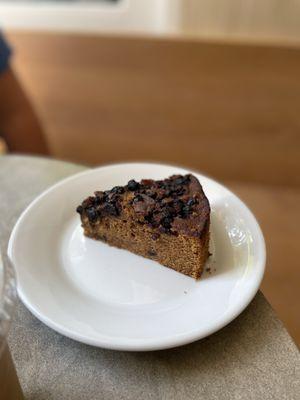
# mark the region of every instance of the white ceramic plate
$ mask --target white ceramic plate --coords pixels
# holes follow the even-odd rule
[[[265,246],[262,233],[256,220],[244,203],[223,186],[204,176],[197,174],[211,205],[211,250],[213,254],[206,267],[210,269],[197,281],[160,265],[155,262],[92,240],[83,236],[79,218],[75,211],[76,206],[86,197],[96,190],[105,190],[117,185],[125,185],[129,179],[164,178],[176,173],[184,173],[188,171],[172,166],[141,163],[132,163],[106,166],[75,175],[58,183],[43,193],[23,212],[12,233],[9,244],[9,255],[16,268],[18,281],[18,292],[22,301],[34,315],[50,327],[64,335],[87,344],[118,350],[153,350],[173,347],[191,342],[211,334],[227,324],[243,311],[257,291],[263,276],[265,263]]]

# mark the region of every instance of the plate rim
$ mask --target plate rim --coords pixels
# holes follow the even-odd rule
[[[71,181],[92,173],[98,170],[108,169],[112,167],[120,168],[124,165],[134,167],[142,165],[145,167],[150,166],[177,168],[194,174],[211,181],[232,195],[239,204],[243,211],[247,213],[252,221],[256,231],[256,238],[260,248],[260,256],[258,262],[258,270],[256,280],[256,284],[252,286],[240,307],[233,312],[230,317],[222,318],[212,327],[200,332],[196,329],[186,333],[174,335],[166,336],[162,339],[141,339],[115,338],[111,340],[107,340],[104,335],[98,340],[77,332],[74,332],[67,327],[61,325],[37,310],[27,297],[17,281],[17,290],[20,299],[26,307],[33,315],[47,326],[59,333],[65,336],[82,343],[94,346],[113,350],[130,351],[151,351],[172,348],[184,345],[204,338],[218,331],[230,323],[244,311],[253,299],[258,291],[264,275],[266,262],[266,246],[264,236],[260,226],[254,214],[243,200],[224,185],[211,177],[188,167],[178,165],[174,164],[136,161],[137,162],[129,162],[113,163],[86,169],[71,175],[60,180],[43,191],[31,201],[29,205],[22,211],[14,226],[9,239],[7,251],[8,256],[16,271],[17,269],[13,260],[13,255],[15,239],[19,228],[24,218],[40,200],[50,192]]]

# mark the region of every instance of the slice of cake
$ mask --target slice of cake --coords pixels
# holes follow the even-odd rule
[[[93,196],[89,197],[77,207],[77,211],[80,215],[85,236],[105,242],[110,245],[129,250],[134,253],[157,261],[163,265],[195,278],[200,278],[205,263],[209,255],[209,241],[210,207],[207,199],[197,178],[190,174],[185,176],[175,175],[167,179],[155,181],[150,179],[144,179],[139,183],[131,179],[125,187],[117,186],[107,191],[96,191]]]

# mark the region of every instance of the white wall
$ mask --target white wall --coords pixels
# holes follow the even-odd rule
[[[52,2],[50,1],[38,3],[28,1],[26,2],[0,2],[0,26],[7,29],[38,29],[89,32],[106,32],[119,33],[134,32],[154,34],[160,34],[176,32],[179,28],[176,20],[178,7],[180,0],[122,0],[116,3],[107,3],[83,2],[85,3]]]
[[[0,2],[0,27],[18,29],[60,30],[64,31],[89,32],[128,33],[159,35],[173,35],[183,37],[235,39],[262,41],[275,41],[300,42],[300,0],[122,0],[114,4],[89,2],[80,3],[46,2],[39,3],[27,1],[23,2]]]

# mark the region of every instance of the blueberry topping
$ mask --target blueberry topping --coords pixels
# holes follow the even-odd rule
[[[103,209],[102,208],[103,214],[109,215],[116,216],[119,214],[119,211],[114,203],[110,202],[106,202],[108,203],[105,203]]]
[[[186,218],[190,213],[191,212],[191,208],[189,206],[185,205],[182,209],[181,212],[181,216],[182,218]]]
[[[119,194],[123,194],[125,190],[124,189],[122,186],[116,186],[112,188],[111,191],[112,193]]]
[[[165,185],[164,181],[160,180],[159,180],[155,182],[157,183],[156,184],[158,188],[161,188],[165,186]]]
[[[163,227],[164,226],[159,226],[159,229],[158,227],[159,232],[164,233],[170,233],[170,229]]]
[[[153,233],[151,236],[152,240],[156,241],[157,240],[159,239],[160,235],[159,233]]]
[[[95,201],[94,201],[96,205],[99,205],[104,202],[107,196],[101,191],[96,191],[95,194]]]
[[[192,206],[196,204],[196,200],[194,198],[190,198],[187,202],[187,204],[186,202],[187,206],[191,207]]]
[[[182,185],[187,184],[190,180],[190,176],[188,175],[184,175],[186,176],[179,176],[175,178],[174,183],[176,185]]]
[[[133,200],[133,203],[136,203],[143,200],[143,197],[141,195],[137,195],[133,198],[132,202]]]
[[[178,196],[183,195],[186,191],[186,189],[182,186],[180,187],[179,187],[175,190],[175,194]]]
[[[168,229],[170,228],[172,223],[172,219],[169,217],[165,217],[161,220],[161,224],[164,228]]]
[[[97,213],[95,209],[96,208],[91,207],[86,209],[86,214],[88,218],[89,222],[95,222],[97,219]]]
[[[84,213],[83,212],[83,208],[80,204],[76,209],[76,212],[80,214]]]
[[[178,215],[179,214],[180,214],[182,210],[182,209],[184,206],[184,202],[182,200],[178,199],[176,201],[175,199],[173,203],[173,207]]]
[[[137,190],[139,187],[140,186],[139,183],[134,180],[130,180],[127,185],[128,189],[128,190],[133,191]]]

